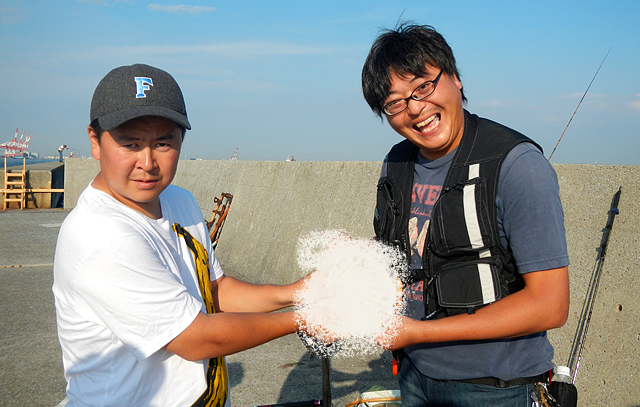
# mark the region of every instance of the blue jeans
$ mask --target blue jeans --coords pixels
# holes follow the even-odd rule
[[[402,361],[399,376],[399,385],[401,393],[402,407],[531,407],[533,401],[531,395],[534,385],[511,386],[504,389],[486,385],[473,384],[454,381],[440,381],[429,378],[420,373],[411,361],[409,357],[405,357]]]

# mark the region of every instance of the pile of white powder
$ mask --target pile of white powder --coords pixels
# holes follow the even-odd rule
[[[298,242],[298,259],[300,267],[306,271],[315,271],[295,295],[297,320],[303,323],[307,332],[311,335],[320,338],[340,338],[341,350],[338,355],[345,355],[378,353],[383,350],[375,344],[374,339],[383,329],[396,323],[402,307],[400,284],[397,273],[397,266],[402,260],[402,255],[396,250],[372,240],[358,240],[338,231],[313,232]]]

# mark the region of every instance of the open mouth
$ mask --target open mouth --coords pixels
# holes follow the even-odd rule
[[[436,113],[425,120],[415,125],[414,128],[418,131],[422,133],[426,133],[431,131],[435,129],[439,125],[441,117],[440,113]]]

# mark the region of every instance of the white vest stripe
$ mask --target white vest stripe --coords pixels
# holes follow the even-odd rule
[[[475,184],[469,184],[464,187],[463,200],[464,212],[467,229],[470,242],[473,248],[479,248],[483,246],[483,243],[478,220],[478,212],[476,207],[477,203],[475,197]],[[490,265],[486,264],[478,264],[478,273],[480,281],[483,300],[483,304],[487,304],[496,301],[492,275]],[[469,180],[479,177],[479,164],[474,164],[469,167]],[[478,257],[483,258],[490,257],[491,253],[489,249],[480,252]]]
[[[481,288],[483,299],[483,303],[486,304],[491,303],[496,301],[492,275],[490,265],[488,264],[478,264],[478,272],[480,280]]]
[[[482,236],[481,235],[478,218],[475,197],[475,184],[469,184],[464,187],[463,200],[464,212],[468,235],[472,248],[479,248],[483,246]],[[479,175],[479,164],[474,164],[469,167],[469,179],[477,178]],[[482,258],[491,256],[490,250],[484,250],[478,254]]]

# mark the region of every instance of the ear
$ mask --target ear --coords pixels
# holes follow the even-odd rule
[[[99,160],[100,160],[100,142],[98,137],[96,133],[93,128],[89,125],[87,128],[87,132],[89,136],[92,147],[91,149],[91,153],[94,159]]]
[[[458,88],[458,89],[462,90],[462,86],[463,87],[460,80],[458,79],[457,75],[454,74],[452,77],[452,79]]]

